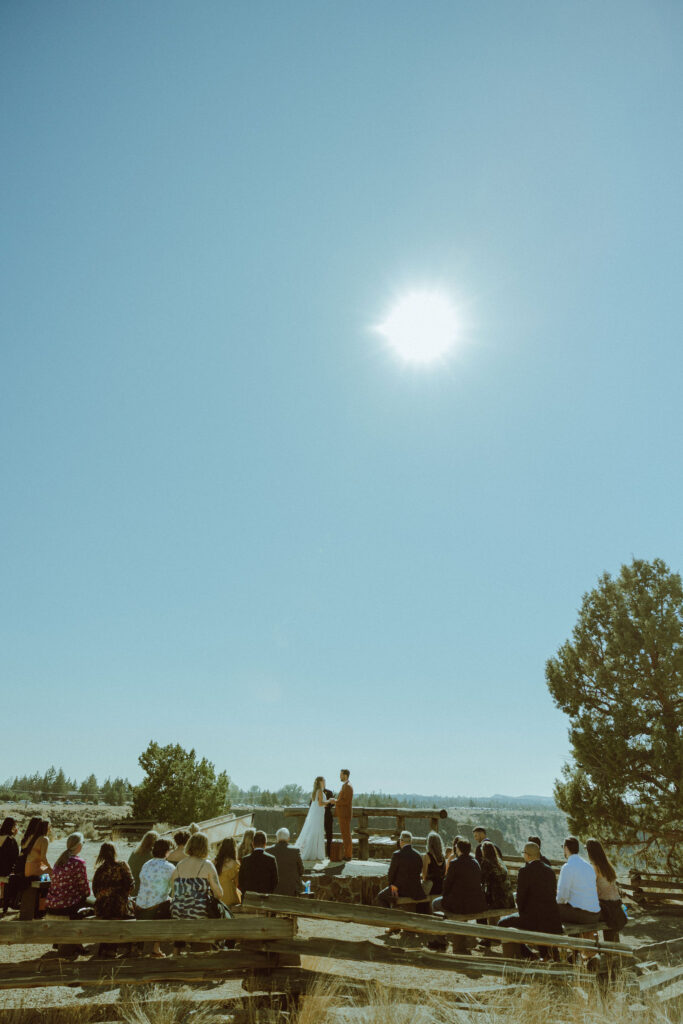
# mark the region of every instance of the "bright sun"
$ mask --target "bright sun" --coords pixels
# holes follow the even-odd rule
[[[385,337],[389,345],[405,362],[426,365],[434,363],[448,354],[457,340],[460,327],[456,310],[447,295],[437,290],[415,290],[407,293],[396,302],[383,322],[376,326],[376,331]]]

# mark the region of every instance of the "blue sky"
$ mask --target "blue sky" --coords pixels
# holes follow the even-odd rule
[[[550,793],[567,752],[567,722],[546,693],[543,664],[572,631],[582,593],[632,557],[660,557],[681,571],[681,341],[683,8],[675,2],[257,2],[35,3],[13,0],[0,8],[2,276],[0,681],[4,695],[2,778],[57,763],[74,775],[140,775],[135,759],[151,738],[193,746],[241,784],[271,788],[349,767],[357,789],[465,793]],[[399,361],[371,329],[407,289],[441,287],[463,313],[463,342],[445,363],[418,370]]]

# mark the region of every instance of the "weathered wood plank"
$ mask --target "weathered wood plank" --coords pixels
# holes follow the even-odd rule
[[[638,985],[641,992],[649,991],[672,984],[683,977],[683,966],[676,966],[662,969],[652,973],[644,975],[638,979]]]
[[[120,921],[91,918],[80,921],[42,921],[0,923],[0,944],[52,944],[109,942],[114,943],[175,940],[206,942],[224,939],[239,941],[253,939],[283,939],[294,935],[294,922],[285,918],[275,918],[241,915],[233,919],[167,920],[132,920]]]
[[[436,969],[465,974],[471,978],[486,974],[499,976],[518,975],[538,975],[544,977],[574,977],[576,972],[574,966],[552,963],[540,964],[533,962],[490,957],[459,956],[421,950],[389,947],[370,941],[353,941],[323,938],[309,938],[277,941],[268,947],[272,952],[373,963],[396,965],[408,968]]]
[[[632,878],[631,883],[621,883],[625,889],[642,889],[650,892],[651,890],[664,892],[673,891],[677,892],[683,890],[683,881],[673,881],[644,879],[636,881]]]
[[[486,925],[461,923],[451,920],[440,920],[431,915],[409,913],[357,904],[349,904],[272,895],[266,896],[247,892],[243,897],[243,907],[271,911],[305,917],[348,922],[373,926],[401,928],[412,932],[445,936],[461,935],[486,938],[513,943],[531,943],[535,945],[549,945],[563,948],[611,951],[623,956],[633,957],[633,952],[619,944],[583,939],[562,935],[554,935]]]
[[[352,810],[352,817],[368,816],[373,817],[392,817],[396,818],[400,816],[412,819],[429,819],[433,817],[443,819],[447,818],[447,811],[443,809],[426,808],[422,809],[408,808],[365,807],[353,805]],[[288,817],[306,817],[309,807],[289,807],[283,809],[284,815]]]
[[[671,960],[683,957],[683,935],[676,938],[642,945],[635,948],[634,952],[637,958],[641,960],[658,960],[667,959]]]
[[[105,960],[64,961],[57,959],[42,959],[1,965],[0,970],[0,989],[17,988],[30,988],[59,985],[106,986],[124,984],[129,985],[168,981],[217,981],[223,974],[277,966],[281,960],[277,955],[258,950],[230,950],[216,953],[200,953],[164,959],[142,958],[117,961]]]

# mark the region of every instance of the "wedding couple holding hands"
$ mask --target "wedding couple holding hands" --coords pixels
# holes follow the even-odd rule
[[[325,787],[325,778],[319,775],[315,780],[310,807],[300,834],[294,845],[299,849],[302,860],[306,862],[317,862],[329,857],[333,825],[333,810],[338,820],[343,844],[344,860],[352,860],[351,820],[352,812],[353,790],[349,782],[350,772],[345,769],[340,771],[341,788],[336,796]]]

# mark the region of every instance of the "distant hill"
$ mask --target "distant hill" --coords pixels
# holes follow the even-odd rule
[[[511,796],[496,794],[489,798],[491,802],[499,802],[505,804],[517,804],[527,806],[534,806],[538,805],[550,807],[556,807],[553,797],[533,795]]]

